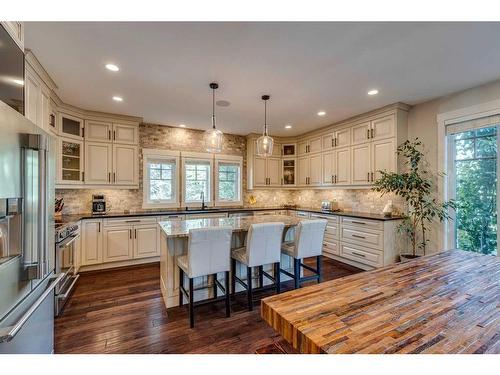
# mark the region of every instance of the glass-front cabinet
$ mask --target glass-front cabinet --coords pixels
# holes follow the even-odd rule
[[[283,178],[282,183],[283,186],[295,186],[296,184],[296,159],[284,159],[283,162],[283,169],[282,174]]]
[[[296,155],[296,144],[294,143],[290,144],[283,144],[282,147],[282,156],[285,157],[295,157]]]
[[[83,165],[84,167],[83,150],[83,141],[78,141],[67,138],[60,138],[58,142],[58,161],[60,168],[58,168],[59,173],[58,178],[58,184],[75,184],[82,183],[84,180]]]
[[[73,139],[78,140],[83,140],[84,132],[83,127],[84,129],[84,120],[75,116],[70,115],[65,113],[59,113],[59,127],[60,125],[59,134],[62,136]]]

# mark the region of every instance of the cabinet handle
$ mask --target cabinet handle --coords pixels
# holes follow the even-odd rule
[[[83,171],[82,174],[82,181],[85,181],[85,176]]]
[[[363,236],[361,236],[356,234],[352,234],[352,237],[364,239],[367,239]]]
[[[129,239],[132,239],[132,231],[133,230],[129,229]]]
[[[367,257],[363,254],[355,252],[352,252],[353,255],[358,256],[364,258],[365,258]]]
[[[285,184],[284,183],[284,179],[282,177],[281,179],[281,185]]]
[[[113,173],[113,183],[117,182],[116,181],[116,175],[114,171]]]
[[[112,173],[108,172],[108,182],[111,182],[111,174]]]
[[[139,219],[135,220],[128,220],[124,221],[127,223],[139,223],[142,221]]]
[[[335,183],[337,183],[337,175],[335,175]]]
[[[374,182],[374,174],[375,173],[371,172],[371,182]]]
[[[111,130],[108,130],[108,139],[111,140]]]
[[[82,133],[81,137],[84,138],[85,136],[85,128],[81,128],[82,132]]]
[[[102,223],[98,222],[98,231],[100,234],[101,230],[101,224]]]
[[[368,172],[367,175],[367,181],[370,182],[370,172]]]
[[[367,129],[367,139],[370,139],[370,129]]]
[[[335,146],[338,146],[338,138],[335,138]]]
[[[116,131],[113,131],[113,140],[117,139],[116,138]]]
[[[374,130],[372,127],[371,132],[371,137],[373,140],[374,136]]]
[[[364,225],[367,223],[358,221],[352,220],[351,219],[351,223],[356,224],[360,224]]]
[[[137,231],[138,230],[134,229],[134,238],[137,239]]]
[[[331,182],[334,183],[334,175],[332,175],[331,178]]]
[[[334,147],[335,141],[334,137],[333,139],[332,137],[331,143],[331,147]]]

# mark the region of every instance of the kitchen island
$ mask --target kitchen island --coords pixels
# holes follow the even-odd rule
[[[450,250],[416,260],[350,276],[266,298],[261,301],[263,319],[285,338],[294,348],[302,353],[500,353],[500,259],[495,256],[488,256],[457,250]]]
[[[228,226],[233,228],[232,243],[231,248],[243,247],[246,235],[251,224],[257,223],[280,222],[284,223],[285,227],[283,238],[289,240],[293,238],[293,229],[300,221],[309,220],[300,217],[280,215],[267,215],[265,216],[257,216],[222,218],[206,218],[170,221],[163,221],[158,223],[161,232],[160,247],[160,280],[162,295],[167,308],[177,306],[179,293],[179,270],[177,266],[177,257],[187,253],[189,230],[193,229],[220,226]],[[212,283],[211,276],[195,278],[195,301],[211,298],[212,288],[203,288]],[[281,268],[290,270],[292,266],[291,258],[282,254]],[[237,272],[240,277],[246,273],[246,267],[238,267]],[[272,265],[268,266],[267,272],[271,272]],[[282,276],[282,281],[287,281],[287,277]],[[265,282],[270,283],[266,278]]]

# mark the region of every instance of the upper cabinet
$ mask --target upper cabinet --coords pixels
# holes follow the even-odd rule
[[[117,123],[113,123],[113,133],[112,137],[114,143],[137,145],[138,143],[138,125],[133,125]]]
[[[85,141],[96,142],[111,142],[112,136],[112,129],[113,127],[111,122],[107,122],[91,120],[85,120]]]
[[[1,21],[1,24],[6,30],[19,47],[20,49],[24,51],[24,26],[23,22],[19,21]]]
[[[316,137],[312,138],[298,143],[298,155],[304,155],[306,154],[320,152],[322,149],[322,144],[323,140],[321,135]]]
[[[295,143],[285,143],[283,144],[282,145],[282,156],[288,158],[297,156],[297,144]]]
[[[75,116],[63,112],[59,112],[59,135],[77,140],[83,140],[84,136],[84,121],[82,118]]]

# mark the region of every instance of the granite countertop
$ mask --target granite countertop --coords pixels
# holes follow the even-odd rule
[[[225,212],[232,213],[254,211],[289,210],[322,214],[354,217],[364,219],[380,220],[384,221],[391,220],[401,220],[402,216],[385,216],[381,214],[377,214],[351,211],[342,211],[326,212],[317,208],[303,207],[290,208],[292,207],[275,206],[277,207],[222,207],[214,209],[200,210],[192,209],[188,210],[182,209],[177,209],[161,211],[134,211],[110,212],[103,215],[94,215],[90,212],[77,214],[64,214],[60,217],[56,219],[56,225],[65,225],[78,222],[79,220],[109,218],[115,218],[139,216],[166,216],[173,215],[223,213]]]

